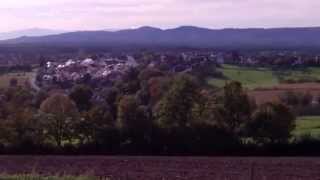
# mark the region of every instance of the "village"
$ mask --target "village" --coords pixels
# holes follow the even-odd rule
[[[112,57],[87,58],[74,60],[75,59],[70,59],[64,62],[60,60],[54,61],[47,61],[41,66],[37,73],[36,82],[38,86],[49,89],[56,86],[66,89],[70,88],[75,84],[80,84],[82,83],[87,84],[93,87],[111,86],[115,81],[119,80],[132,69],[139,67],[143,69],[146,68],[155,68],[165,72],[173,73],[186,72],[191,72],[203,67],[207,67],[209,65],[216,65],[217,63],[215,56],[208,56],[196,54],[187,54],[183,53],[178,55],[172,54],[166,54],[154,55],[150,57],[144,56],[134,56],[128,55],[124,56]]]

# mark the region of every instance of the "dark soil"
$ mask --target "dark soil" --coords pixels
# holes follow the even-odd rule
[[[209,180],[320,180],[320,158],[231,158],[179,157],[120,157],[88,156],[84,157],[54,156],[0,156],[0,172],[9,174],[34,173],[38,173],[44,175],[93,175],[105,178],[115,179],[146,180],[180,179]]]

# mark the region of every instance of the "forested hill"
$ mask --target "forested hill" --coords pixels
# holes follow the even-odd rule
[[[105,31],[81,31],[38,37],[24,37],[3,41],[0,44],[32,44],[60,45],[97,46],[119,47],[124,46],[147,47],[178,47],[201,48],[225,48],[229,49],[240,48],[252,49],[250,48],[269,49],[306,49],[310,48],[315,49],[320,49],[320,27],[308,28],[296,28],[252,29],[225,29],[217,30],[188,26],[184,26],[179,28],[163,30],[151,27],[143,27],[136,29],[121,30],[113,32]]]

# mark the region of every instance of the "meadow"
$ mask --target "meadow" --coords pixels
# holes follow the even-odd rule
[[[218,71],[222,72],[225,78],[207,78],[208,84],[218,87],[223,87],[227,81],[238,81],[242,83],[244,87],[249,89],[253,89],[265,87],[273,87],[286,82],[316,82],[320,80],[320,67],[312,67],[289,69],[291,68],[285,69],[281,69],[275,70],[268,68],[243,67],[231,65],[222,65],[222,67],[218,68]]]
[[[302,117],[298,117],[296,121],[296,127],[293,133],[294,136],[297,137],[310,136],[314,138],[320,138],[320,116],[304,116]]]

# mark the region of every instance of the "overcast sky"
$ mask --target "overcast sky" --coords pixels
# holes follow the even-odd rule
[[[192,25],[213,28],[224,28],[233,27],[237,28],[250,27],[283,27],[320,26],[320,0],[0,0],[0,32],[38,27],[63,30],[87,30],[117,28],[132,28],[146,25],[164,28],[170,28],[183,25]]]

